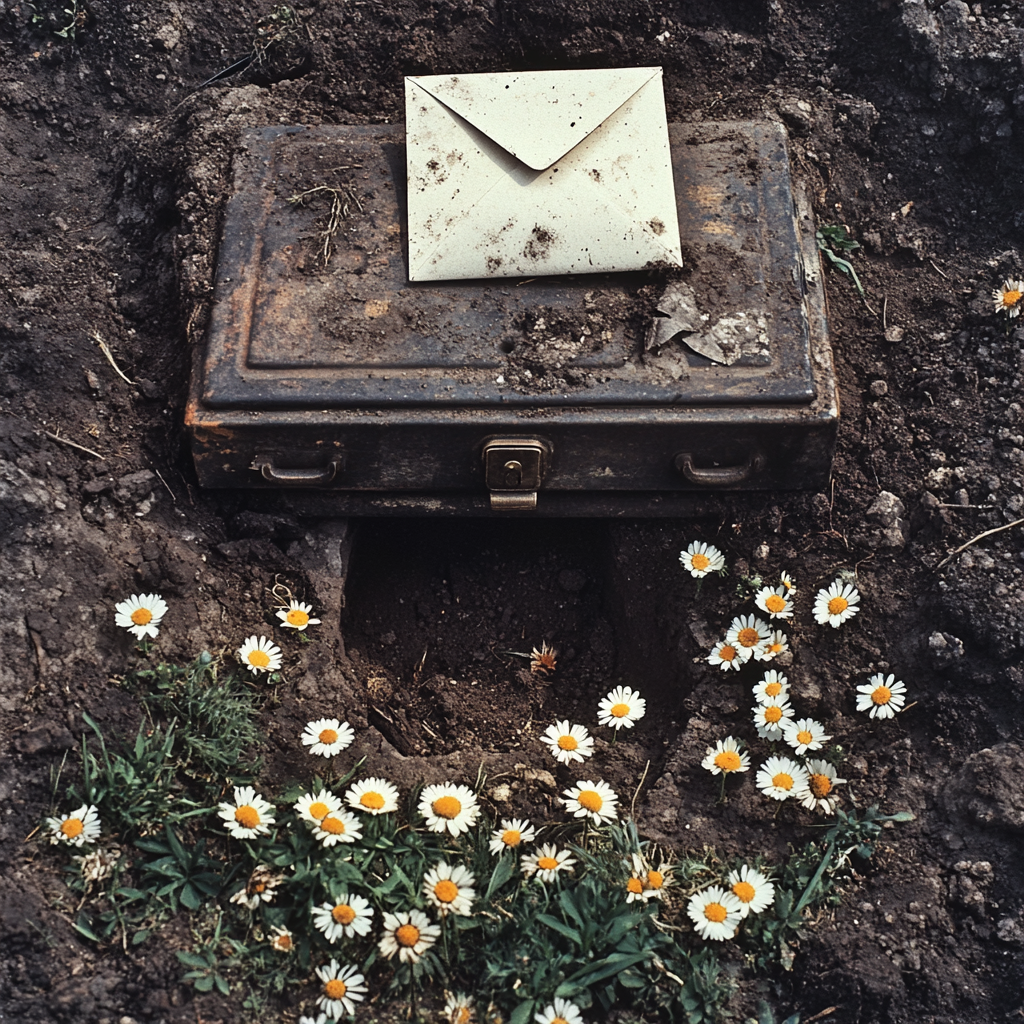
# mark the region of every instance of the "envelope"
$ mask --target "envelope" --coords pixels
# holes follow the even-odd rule
[[[681,265],[680,240],[660,67],[406,77],[409,273],[410,281],[597,273]]]

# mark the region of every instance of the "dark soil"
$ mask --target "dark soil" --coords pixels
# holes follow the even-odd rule
[[[676,847],[777,855],[811,835],[801,814],[774,821],[748,780],[725,806],[699,763],[707,743],[731,731],[749,735],[746,685],[725,679],[702,660],[736,609],[735,577],[790,571],[807,601],[794,629],[790,675],[798,701],[845,747],[849,794],[917,817],[894,830],[797,952],[792,972],[744,988],[741,1007],[763,993],[780,1011],[839,1022],[997,1022],[1024,1015],[1024,657],[1024,542],[1020,525],[989,535],[940,566],[951,550],[1024,516],[1024,332],[993,315],[990,292],[1008,276],[1024,276],[1020,237],[1024,224],[1024,11],[1015,3],[920,0],[684,0],[668,7],[641,0],[560,4],[530,0],[321,1],[297,8],[302,26],[242,72],[197,92],[197,86],[251,51],[267,9],[222,2],[0,1],[0,521],[6,585],[0,598],[0,864],[0,1019],[27,1024],[236,1020],[233,1004],[183,987],[173,951],[189,942],[183,918],[131,953],[86,942],[76,933],[60,855],[30,836],[51,807],[51,771],[78,742],[86,710],[110,733],[135,733],[141,708],[115,681],[135,655],[113,621],[113,604],[132,592],[160,591],[171,606],[159,639],[159,656],[182,663],[266,627],[275,583],[315,602],[325,623],[313,644],[287,643],[281,702],[267,717],[264,785],[275,790],[309,770],[293,746],[305,720],[343,709],[373,767],[404,785],[489,772],[492,807],[557,818],[557,790],[572,779],[543,753],[535,737],[558,715],[581,719],[617,680],[636,684],[650,700],[647,726],[597,753],[605,779],[630,795],[650,761],[636,815],[649,836]],[[670,122],[780,118],[789,129],[791,161],[821,224],[843,223],[864,248],[854,256],[873,314],[843,276],[822,270],[843,407],[838,450],[829,489],[707,498],[693,521],[476,523],[387,520],[340,526],[281,513],[258,495],[201,492],[182,431],[188,367],[205,330],[218,228],[241,129],[266,125],[401,123],[404,74],[662,63]],[[815,627],[805,609],[838,568],[857,568],[863,612],[840,631]],[[870,671],[893,671],[908,684],[912,706],[893,723],[873,723],[854,711],[853,689]],[[677,553],[694,537],[725,550],[732,576],[700,588],[678,568]],[[541,679],[521,656],[546,639],[560,650],[557,674]],[[69,5],[84,12],[72,40],[59,36]],[[95,338],[107,343],[129,386],[105,358]]]

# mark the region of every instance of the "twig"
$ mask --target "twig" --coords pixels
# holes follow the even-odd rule
[[[331,207],[326,226],[319,234],[320,246],[318,256],[325,268],[329,262],[333,251],[333,239],[340,227],[341,222],[349,216],[350,203],[354,203],[362,214],[363,208],[357,195],[351,187],[338,188],[325,185],[318,185],[287,198],[290,204],[302,206],[309,199],[325,192],[331,196]]]
[[[996,506],[991,505],[974,505],[970,504],[966,505],[953,504],[949,503],[940,503],[937,507],[946,509],[959,510],[990,510]]]
[[[882,321],[883,327],[884,332],[887,328],[887,295],[883,297]]]
[[[176,496],[167,483],[158,469],[154,467],[154,471],[172,498],[172,503],[177,504]]]
[[[651,761],[648,759],[643,773],[634,792],[631,802],[630,811],[630,817],[633,818],[635,805],[637,798],[648,773]]]
[[[811,1017],[807,1018],[806,1024],[811,1024],[811,1022],[819,1020],[836,1012],[840,1007],[837,1005],[833,1005],[823,1010]]]
[[[940,569],[948,563],[959,554],[982,539],[1007,530],[1024,523],[1024,518],[1021,518],[999,527],[983,532],[972,538],[967,542],[956,549],[952,552],[936,566],[934,571]]]
[[[69,446],[93,456],[101,461],[105,461],[105,456],[89,448],[45,430],[40,431],[50,439]]]
[[[109,363],[115,371],[124,381],[130,385],[135,386],[135,382],[125,375],[116,362],[111,351],[98,332],[94,331],[90,336],[97,344]]]
[[[942,271],[934,261],[930,259],[929,262],[931,265],[944,279],[949,280],[948,276]]]

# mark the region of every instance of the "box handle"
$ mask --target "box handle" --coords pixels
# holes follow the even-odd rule
[[[333,456],[325,466],[317,468],[286,468],[275,466],[273,457],[257,456],[251,465],[251,469],[259,471],[264,479],[273,484],[295,486],[316,486],[329,484],[334,480],[343,465],[343,457]]]
[[[694,464],[692,453],[679,453],[674,460],[675,467],[689,482],[704,486],[725,486],[743,483],[765,466],[765,458],[760,452],[753,452],[745,465],[725,467],[699,468]]]

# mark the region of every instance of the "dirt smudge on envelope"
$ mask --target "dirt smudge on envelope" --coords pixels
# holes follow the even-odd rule
[[[556,236],[546,228],[536,224],[523,250],[523,256],[529,259],[539,261],[548,258],[551,247],[556,240]]]
[[[647,223],[651,230],[656,235],[661,235],[666,231],[665,225],[661,219],[657,217],[654,217]]]

